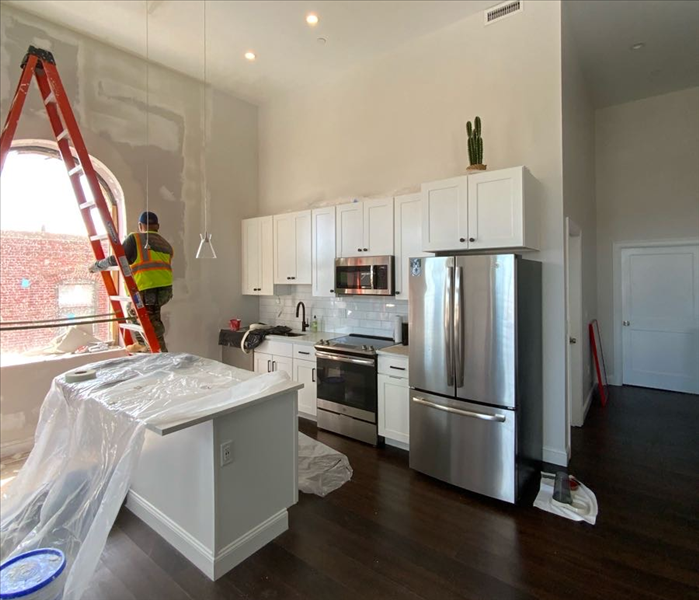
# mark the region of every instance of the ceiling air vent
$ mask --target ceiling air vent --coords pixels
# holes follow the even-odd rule
[[[493,7],[485,12],[485,24],[488,25],[517,13],[523,11],[523,0],[515,0],[513,1],[505,2]]]

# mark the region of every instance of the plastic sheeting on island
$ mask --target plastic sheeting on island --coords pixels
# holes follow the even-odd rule
[[[335,490],[351,479],[353,472],[348,459],[345,455],[299,432],[298,451],[299,455],[298,462],[298,487],[301,492],[310,493],[323,497]]]
[[[33,449],[21,471],[2,496],[0,516],[0,558],[4,561],[21,553],[43,547],[52,547],[64,551],[68,564],[63,600],[78,600],[88,585],[117,514],[125,497],[142,448],[146,425],[165,426],[231,406],[288,381],[288,375],[278,372],[260,375],[188,354],[150,354],[122,358],[86,365],[83,369],[96,369],[97,378],[79,383],[67,383],[64,375],[56,377],[42,406]]]

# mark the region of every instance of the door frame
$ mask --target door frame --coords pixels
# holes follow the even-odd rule
[[[608,375],[608,380],[611,385],[621,386],[623,381],[622,302],[622,250],[629,249],[642,249],[662,247],[673,247],[691,245],[699,245],[699,237],[687,238],[629,241],[613,242],[613,249],[612,280],[613,286],[613,347],[614,351],[613,372]]]
[[[584,400],[583,379],[583,350],[585,335],[585,330],[583,322],[583,310],[582,253],[583,233],[581,228],[570,218],[566,216],[565,257],[565,296],[566,318],[566,446],[569,459],[571,454],[570,431],[572,426],[582,426],[585,415],[583,404]],[[576,337],[577,341],[575,345],[570,343],[571,337]]]

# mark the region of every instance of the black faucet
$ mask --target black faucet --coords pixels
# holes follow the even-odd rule
[[[305,307],[304,303],[300,301],[297,305],[296,308],[296,316],[298,319],[299,315],[299,308],[303,309],[302,310],[302,318],[301,316],[302,322],[302,332],[306,331],[309,325],[309,324],[306,320]]]

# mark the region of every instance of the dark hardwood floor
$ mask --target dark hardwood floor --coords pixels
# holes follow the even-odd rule
[[[597,494],[600,510],[596,526],[572,522],[530,507],[514,507],[453,488],[409,470],[407,453],[389,447],[379,450],[316,429],[313,423],[302,421],[302,431],[347,454],[355,471],[352,481],[325,498],[301,494],[298,504],[290,510],[290,529],[217,582],[211,582],[161,538],[124,508],[110,535],[97,572],[84,598],[91,600],[210,600],[243,598],[340,600],[377,599],[443,600],[462,599],[699,598],[699,397],[633,388],[613,388],[606,410],[593,405],[584,428],[573,431],[573,458],[569,470]]]

